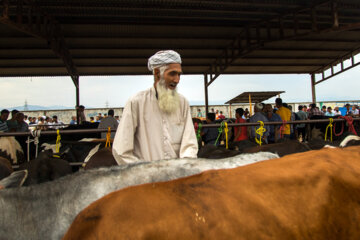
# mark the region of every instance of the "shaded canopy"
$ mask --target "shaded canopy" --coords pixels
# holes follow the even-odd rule
[[[276,96],[280,94],[285,93],[285,91],[265,91],[261,92],[244,92],[232,99],[226,102],[225,104],[244,103],[249,103],[249,94],[251,97],[251,102],[255,103],[259,103]]]
[[[188,74],[260,74],[283,73],[312,73],[319,72],[359,51],[359,42],[360,4],[358,0],[319,1],[307,0],[246,0],[242,1],[218,0],[201,1],[197,0],[74,0],[31,0],[26,1],[5,1],[0,7],[0,72],[0,76],[33,76],[136,75],[149,74],[147,67],[147,59],[158,50],[171,49],[178,51],[183,58],[183,73]]]

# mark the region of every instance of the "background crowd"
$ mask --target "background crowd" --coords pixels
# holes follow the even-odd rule
[[[258,103],[254,104],[254,113],[251,117],[248,109],[238,108],[236,109],[235,114],[236,118],[235,123],[247,123],[245,122],[256,123],[259,121],[266,122],[283,122],[283,125],[264,125],[265,131],[262,137],[263,143],[273,143],[277,142],[281,139],[297,139],[303,142],[307,141],[309,137],[306,130],[307,125],[305,123],[299,124],[286,124],[285,122],[291,121],[321,118],[323,116],[332,117],[344,115],[355,117],[359,117],[359,106],[347,104],[344,106],[346,110],[343,114],[340,112],[339,107],[332,108],[330,107],[322,106],[321,109],[315,104],[310,104],[309,106],[303,105],[299,105],[296,113],[292,108],[292,106],[282,102],[282,98],[276,98],[274,108],[272,104]],[[234,127],[234,141],[237,142],[245,140],[255,141],[255,138],[260,138],[256,133],[257,126],[248,127],[244,126],[238,127]],[[216,140],[218,137],[219,133],[217,128],[204,128],[201,133],[204,144],[220,144]],[[221,111],[211,109],[206,118],[207,124],[216,123],[225,118]],[[197,117],[202,117],[201,109],[198,109]]]

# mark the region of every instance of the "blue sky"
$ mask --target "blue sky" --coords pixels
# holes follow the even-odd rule
[[[222,104],[241,93],[245,91],[285,91],[286,93],[281,95],[285,102],[306,102],[311,101],[311,96],[310,75],[306,74],[296,75],[222,75],[213,83],[209,86],[209,104]],[[75,88],[70,77],[23,77],[21,78],[0,78],[0,85],[2,90],[0,96],[0,108],[7,108],[24,105],[25,100],[31,105],[51,106],[56,105],[60,105],[70,107],[75,106]],[[107,102],[110,107],[122,107],[126,104],[127,99],[139,91],[149,88],[153,83],[153,78],[150,76],[112,76],[90,77],[80,77],[80,102],[87,107],[100,108],[105,107]],[[360,88],[360,67],[358,66],[326,81],[316,86],[317,101],[324,101],[359,100],[360,96],[359,92]],[[192,105],[204,105],[204,88],[203,84],[204,80],[202,75],[183,75],[177,90],[186,97]],[[359,60],[358,54],[357,61]]]

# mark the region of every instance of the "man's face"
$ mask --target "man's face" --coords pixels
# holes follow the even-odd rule
[[[9,115],[9,113],[3,113],[0,118],[1,118],[2,121],[6,121],[8,119]]]
[[[182,73],[182,69],[180,64],[177,63],[167,64],[167,68],[165,71],[163,75],[163,79],[165,80],[165,86],[166,88],[171,90],[175,90],[180,80],[180,76]],[[158,78],[156,82],[160,81],[160,78]]]
[[[272,105],[268,104],[270,105],[266,105],[264,111],[267,113],[272,113],[273,110]]]

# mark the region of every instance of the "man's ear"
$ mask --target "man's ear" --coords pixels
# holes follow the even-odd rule
[[[154,71],[154,76],[155,82],[158,82],[160,79],[160,72],[159,68],[155,68]]]

